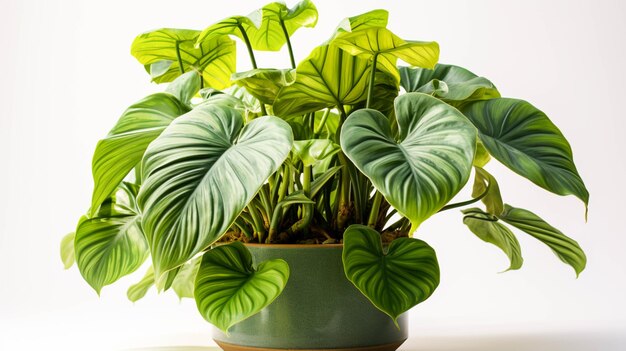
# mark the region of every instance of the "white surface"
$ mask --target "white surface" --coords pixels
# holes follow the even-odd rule
[[[623,185],[626,119],[623,107],[626,92],[625,3],[614,1],[360,1],[346,2],[317,0],[321,18],[316,29],[302,29],[293,37],[297,58],[301,59],[317,44],[326,39],[341,18],[383,6],[390,10],[390,29],[406,39],[437,40],[441,46],[441,62],[458,64],[492,80],[505,96],[526,98],[549,115],[571,142],[579,169],[591,193],[589,220],[585,225],[582,204],[574,198],[553,196],[494,163],[488,168],[498,176],[506,202],[533,210],[580,242],[588,256],[588,267],[577,281],[572,270],[558,261],[546,247],[531,238],[519,234],[526,263],[520,271],[497,274],[508,266],[504,254],[477,239],[462,224],[458,211],[438,215],[423,225],[418,235],[437,248],[442,272],[442,282],[432,299],[412,310],[411,338],[405,350],[625,350],[624,335],[626,331],[626,265],[623,260],[626,237],[623,228],[625,190]],[[202,28],[230,14],[244,14],[263,5],[265,1],[69,1],[2,0],[0,16],[0,65],[3,69],[0,91],[0,181],[2,188],[0,218],[0,350],[103,350],[175,345],[209,345],[209,327],[197,314],[192,300],[179,303],[172,295],[157,296],[154,291],[134,305],[125,299],[125,288],[142,275],[142,271],[104,290],[100,299],[81,279],[76,267],[65,273],[58,258],[58,242],[88,207],[92,187],[90,171],[91,156],[97,140],[106,134],[126,106],[159,88],[151,84],[142,67],[128,53],[134,35],[158,27]],[[260,66],[288,65],[286,53],[259,55]],[[246,53],[240,46],[240,69],[248,69]]]

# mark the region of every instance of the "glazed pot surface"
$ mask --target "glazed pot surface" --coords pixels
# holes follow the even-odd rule
[[[408,319],[406,314],[398,318],[399,329],[394,324],[391,318],[379,310],[345,278],[341,257],[343,245],[246,245],[252,254],[255,265],[268,259],[282,258],[289,264],[290,270],[289,280],[282,294],[270,305],[257,314],[231,327],[227,335],[214,327],[214,339],[223,348],[228,351],[297,349],[302,350],[361,350],[384,351],[397,349],[407,337]]]

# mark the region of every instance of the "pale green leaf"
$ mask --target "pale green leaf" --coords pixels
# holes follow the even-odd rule
[[[69,269],[73,265],[75,261],[75,253],[74,246],[75,232],[71,232],[63,237],[61,241],[60,248],[60,255],[65,269]]]
[[[236,58],[236,46],[234,41],[224,36],[220,36],[207,40],[203,40],[196,48],[195,44],[201,32],[194,30],[162,28],[142,34],[136,37],[131,46],[131,53],[140,63],[149,68],[153,81],[159,83],[172,81],[181,74],[181,62],[183,72],[196,71],[202,75],[205,86],[219,89],[223,89],[231,85],[230,76],[235,72]],[[160,65],[159,69],[152,69],[154,64]]]
[[[135,302],[144,297],[149,289],[155,284],[154,271],[151,265],[146,272],[143,278],[137,283],[130,286],[127,291],[127,297],[130,301]]]
[[[526,101],[507,98],[499,98],[490,100],[474,102],[464,107],[462,111],[478,129],[480,139],[489,152],[493,156],[509,168],[543,188],[560,195],[574,194],[587,205],[589,200],[589,194],[575,166],[570,145],[558,128],[553,124],[545,114]]]
[[[261,8],[262,20],[258,28],[252,27],[246,29],[249,38],[253,49],[263,51],[279,51],[287,41],[287,37],[293,35],[298,28],[305,27],[314,27],[318,19],[318,13],[314,4],[309,0],[302,0],[290,9],[283,2],[273,2]]]
[[[260,9],[251,13],[247,16],[232,16],[219,21],[204,29],[197,37],[196,42],[196,46],[200,46],[205,42],[231,35],[235,36],[244,41],[244,31],[246,34],[258,29],[261,24],[262,18],[262,12]]]
[[[395,107],[399,132],[399,140],[394,139],[388,119],[378,111],[367,109],[359,110],[351,114],[344,124],[341,133],[341,146],[345,153],[360,171],[370,179],[375,187],[396,210],[411,221],[414,229],[427,218],[438,211],[455,196],[468,180],[471,170],[476,142],[476,130],[459,111],[429,95],[417,93],[410,93],[399,96],[396,100]]]
[[[293,140],[291,130],[287,123],[276,117],[267,116],[254,119],[244,127],[241,113],[231,108],[209,104],[203,104],[173,122],[149,147],[143,159],[144,180],[139,197],[139,203],[144,215],[142,223],[148,240],[157,277],[169,270],[178,267],[218,240],[233,223],[239,214],[247,205],[270,175],[276,171],[291,150]]]
[[[439,284],[439,267],[435,252],[428,244],[421,240],[413,238],[404,238],[394,239],[385,251],[382,244],[380,234],[370,227],[359,225],[352,225],[346,229],[344,236],[343,263],[347,278],[379,309],[391,317],[396,324],[399,316],[414,306],[428,299]]]
[[[492,175],[485,170],[479,167],[475,167],[475,179],[472,193],[472,197],[476,198],[486,193],[481,200],[485,205],[488,213],[498,216],[504,211],[504,205],[502,200],[498,183]]]
[[[498,218],[534,237],[550,247],[560,260],[574,268],[577,276],[583,271],[586,265],[586,256],[584,252],[576,241],[568,237],[556,228],[546,222],[535,214],[527,210],[512,207],[505,203],[505,210]]]
[[[179,299],[188,298],[194,298],[194,289],[196,277],[202,259],[198,257],[182,265],[178,273],[174,279],[171,286],[179,298]]]
[[[447,64],[437,64],[434,69],[402,67],[399,68],[402,86],[406,92],[420,92],[432,95],[446,101],[452,102],[484,100],[501,97],[495,86],[487,78],[480,77],[461,67]]]
[[[106,138],[99,141],[93,156],[92,167],[94,182],[94,188],[90,213],[94,213],[102,203],[116,188],[128,174],[141,160],[148,145],[177,117],[189,111],[189,108],[172,95],[167,93],[156,93],[149,96],[132,105],[124,112]]]
[[[336,46],[327,44],[318,47],[304,60],[299,64],[296,70],[296,81],[280,90],[273,107],[274,113],[280,116],[297,115],[339,105],[352,105],[366,99],[368,81],[371,67],[367,59],[363,59],[359,57],[350,55]]]
[[[341,150],[340,146],[328,139],[310,139],[306,140],[295,140],[293,146],[293,155],[297,160],[301,160],[305,166],[312,166],[336,154]]]
[[[501,249],[506,254],[511,264],[507,270],[516,270],[522,267],[523,261],[520,244],[514,234],[507,227],[500,223],[491,215],[482,211],[478,208],[472,208],[462,211],[464,215],[463,222],[477,237],[486,242],[494,245]]]
[[[233,74],[232,79],[233,83],[245,88],[248,92],[265,104],[272,105],[281,88],[292,84],[295,80],[295,70],[285,69],[256,69],[244,72],[240,72]]]
[[[350,17],[343,19],[335,30],[335,34],[333,38],[337,35],[344,32],[351,32],[365,29],[373,27],[386,27],[388,22],[388,11],[381,9],[377,9],[356,16]]]
[[[377,55],[377,63],[387,72],[391,74],[399,80],[400,78],[396,64],[398,58],[411,65],[429,69],[433,69],[439,58],[439,45],[435,42],[407,41],[401,39],[387,29],[382,27],[373,27],[363,30],[341,34],[333,40],[334,44],[353,55],[358,55],[369,59]]]
[[[134,199],[136,189],[129,186],[123,185],[118,192],[113,203],[104,205],[96,216],[83,221],[77,226],[75,241],[76,262],[82,276],[99,294],[102,288],[133,272],[140,267],[148,255],[148,247],[140,223],[141,218],[136,211]]]
[[[181,102],[187,105],[190,105],[191,99],[197,94],[201,87],[201,77],[198,73],[194,71],[190,71],[178,77],[172,82],[168,85],[165,91],[173,95]]]
[[[478,167],[482,168],[491,160],[491,156],[480,140],[481,139],[477,139],[476,152],[475,157],[474,155],[473,166]]]
[[[280,259],[269,260],[262,262],[254,270],[251,253],[239,241],[226,245],[219,246],[204,254],[200,268],[197,275],[195,290],[195,297],[198,309],[205,319],[226,333],[231,326],[252,316],[270,304],[280,295],[287,283],[289,276],[289,266],[284,260]]]

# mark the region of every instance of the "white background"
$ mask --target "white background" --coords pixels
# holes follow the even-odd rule
[[[522,270],[498,274],[507,267],[506,257],[496,248],[476,239],[462,224],[459,212],[453,211],[435,216],[420,228],[418,235],[437,249],[443,275],[439,289],[430,300],[411,311],[411,338],[404,350],[624,350],[626,326],[626,265],[624,261],[626,238],[622,225],[625,214],[624,163],[626,119],[623,108],[626,97],[625,4],[618,1],[317,1],[321,19],[315,29],[300,29],[293,38],[297,58],[302,60],[315,45],[325,40],[341,18],[384,6],[390,11],[390,29],[405,39],[436,40],[441,44],[441,62],[458,64],[494,81],[504,96],[526,98],[549,115],[571,142],[578,168],[591,193],[588,223],[584,223],[584,205],[574,198],[552,195],[493,162],[488,168],[498,177],[505,200],[515,206],[531,209],[578,241],[588,254],[588,266],[579,279],[542,244],[520,233],[525,261]],[[153,346],[210,345],[210,326],[196,313],[193,301],[179,302],[172,294],[159,295],[153,290],[135,305],[125,299],[125,289],[144,273],[140,272],[104,289],[100,299],[82,279],[75,267],[65,272],[58,256],[58,243],[88,207],[92,188],[90,168],[92,152],[98,139],[105,135],[128,104],[162,88],[150,83],[144,68],[129,55],[130,44],[136,34],[159,27],[202,28],[232,14],[245,14],[263,5],[265,1],[62,1],[4,0],[0,1],[0,208],[0,350],[110,350]],[[259,55],[260,67],[288,66],[287,52]],[[239,70],[249,69],[244,48],[240,46]]]

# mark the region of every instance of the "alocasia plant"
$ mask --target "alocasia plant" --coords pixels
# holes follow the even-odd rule
[[[90,207],[73,232],[62,239],[61,254],[66,269],[75,261],[84,279],[97,291],[140,268],[149,256],[151,262],[143,279],[128,290],[129,300],[139,300],[151,286],[196,299],[200,314],[224,331],[261,310],[277,297],[288,283],[289,267],[283,260],[254,263],[243,242],[328,244],[343,243],[343,262],[347,278],[378,308],[394,319],[431,295],[439,284],[439,269],[435,252],[427,243],[416,238],[420,224],[439,212],[483,201],[485,208],[463,208],[463,222],[481,239],[500,248],[510,258],[510,269],[519,269],[524,261],[513,227],[545,243],[579,275],[587,259],[577,243],[530,211],[504,204],[496,179],[485,168],[492,158],[546,190],[561,195],[574,195],[588,205],[589,195],[573,161],[571,147],[563,135],[544,113],[524,100],[503,98],[492,82],[456,65],[438,64],[438,43],[401,39],[386,28],[389,14],[381,9],[344,19],[329,38],[296,65],[290,36],[301,27],[314,27],[319,14],[311,1],[303,0],[292,8],[274,2],[247,16],[232,16],[202,30],[161,29],[138,35],[130,50],[156,83],[168,83],[165,90],[148,96],[129,107],[106,137],[98,142],[93,159],[94,190]],[[286,45],[292,67],[258,68],[254,51],[279,51]],[[251,71],[236,71],[235,39],[244,41],[251,61]],[[449,203],[467,183],[474,172],[472,199],[458,203]],[[397,66],[400,60],[411,66]]]

